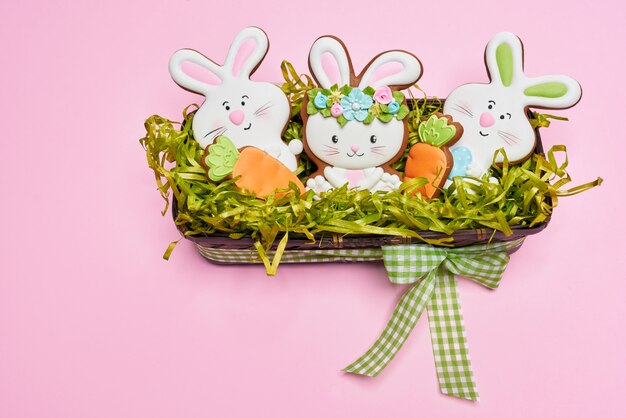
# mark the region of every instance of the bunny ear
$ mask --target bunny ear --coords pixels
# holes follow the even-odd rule
[[[224,65],[224,69],[230,73],[234,77],[239,77],[248,78],[256,69],[260,64],[267,52],[269,47],[269,41],[265,32],[259,28],[255,27],[248,27],[239,32],[232,43],[226,58]],[[254,41],[255,45],[250,53],[246,55],[246,47],[249,41]],[[242,59],[240,68],[236,67],[238,59]]]
[[[324,88],[328,88],[337,83],[339,86],[350,85],[354,77],[351,61],[345,45],[337,38],[330,36],[325,36],[317,39],[312,46],[309,55],[309,66],[311,73],[319,85]],[[328,52],[334,60],[339,72],[339,81],[336,83],[331,81],[331,75],[324,69],[323,62],[323,55]]]
[[[381,53],[368,64],[360,77],[359,88],[362,89],[370,85],[375,89],[382,86],[389,86],[398,89],[408,88],[417,82],[422,74],[422,67],[420,61],[413,55],[407,52],[395,50]],[[385,71],[385,67],[396,67],[400,65],[402,69],[394,71],[377,79],[373,79],[377,73]]]
[[[486,48],[485,55],[485,59],[487,67],[492,83],[497,83],[502,84],[506,88],[524,78],[523,67],[523,49],[521,41],[516,35],[508,32],[503,32],[495,35],[489,42]]]
[[[550,75],[532,78],[528,78],[525,82],[523,88],[523,94],[527,106],[535,106],[545,108],[556,108],[560,109],[570,107],[576,104],[580,100],[582,93],[582,89],[577,81],[569,77],[562,75]]]
[[[225,76],[223,68],[198,52],[190,49],[182,49],[175,52],[169,60],[169,71],[174,81],[183,88],[187,90],[208,96],[213,86],[197,79],[183,71],[182,65],[186,62],[193,63],[206,69],[211,73],[223,81]]]

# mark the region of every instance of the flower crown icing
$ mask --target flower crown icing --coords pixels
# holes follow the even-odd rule
[[[405,98],[403,93],[391,90],[388,86],[382,86],[376,90],[368,86],[362,90],[358,88],[345,85],[340,88],[335,84],[329,88],[316,88],[308,91],[307,115],[313,115],[319,113],[325,117],[334,117],[342,127],[350,121],[355,121],[370,125],[376,118],[382,122],[387,123],[394,119],[403,120],[409,113],[408,105],[404,104]]]

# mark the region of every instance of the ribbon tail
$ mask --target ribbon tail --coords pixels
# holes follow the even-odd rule
[[[395,309],[386,327],[378,339],[366,353],[343,370],[350,373],[371,376],[377,376],[391,361],[400,349],[411,332],[428,302],[435,286],[436,269],[429,273],[427,277],[412,287],[403,295]]]
[[[456,276],[444,268],[439,268],[438,275],[434,288],[433,295],[427,307],[434,358],[440,389],[444,394],[474,401],[480,399],[472,368],[461,309]]]

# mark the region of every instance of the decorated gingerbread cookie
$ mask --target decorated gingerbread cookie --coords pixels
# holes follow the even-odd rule
[[[257,82],[249,79],[265,57],[269,46],[268,38],[260,28],[248,27],[241,31],[234,40],[222,67],[194,50],[184,49],[175,52],[169,61],[169,71],[175,82],[185,89],[204,95],[206,99],[194,116],[192,127],[196,141],[204,148],[215,141],[218,136],[228,136],[237,149],[249,146],[255,147],[268,153],[293,171],[297,168],[296,156],[303,150],[300,140],[292,140],[288,146],[282,141],[281,136],[285,129],[290,117],[290,104],[288,99],[278,86],[267,82]],[[220,81],[215,84],[209,84],[190,75],[183,70],[183,66],[186,62],[198,65],[209,72]],[[246,56],[248,42],[255,43],[252,52]]]
[[[449,177],[461,176],[480,177],[487,173],[494,159],[494,153],[503,147],[510,163],[522,162],[532,155],[536,142],[535,132],[528,119],[528,108],[562,109],[575,105],[581,98],[581,88],[577,81],[564,75],[551,75],[528,78],[523,71],[523,47],[519,38],[512,33],[504,32],[495,35],[486,46],[485,61],[491,83],[485,84],[465,84],[455,89],[447,98],[444,107],[444,113],[451,115],[464,127],[463,137],[451,148],[455,163]],[[502,155],[498,154],[495,163],[503,163]]]
[[[398,91],[413,85],[422,75],[422,63],[413,55],[403,51],[389,51],[381,53],[366,66],[362,73],[356,76],[346,47],[339,39],[331,36],[324,36],[315,41],[309,53],[309,66],[312,75],[320,87],[309,91],[305,98],[302,109],[304,150],[317,166],[318,170],[308,178],[307,188],[320,192],[347,185],[351,188],[366,189],[372,191],[397,189],[401,183],[400,176],[389,166],[401,157],[407,145],[408,131],[406,118],[409,112],[404,95]],[[335,83],[322,62],[326,53],[338,68],[339,78]],[[400,65],[401,69],[388,75],[384,74],[385,67]]]

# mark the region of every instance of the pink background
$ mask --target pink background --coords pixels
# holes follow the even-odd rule
[[[616,417],[626,415],[623,396],[626,389],[624,224],[623,115],[605,110],[624,111],[626,61],[624,57],[624,7],[620,1],[585,3],[524,1],[515,6],[498,1],[444,8],[439,1],[402,3],[338,1],[322,12],[319,3],[239,1],[163,3],[152,0],[139,2],[33,1],[0,3],[2,147],[3,158],[0,257],[0,417],[106,417],[337,416]],[[567,143],[575,184],[603,176],[605,185],[582,195],[562,200],[547,231],[530,239],[513,258],[500,289],[491,292],[465,280],[460,283],[465,321],[482,401],[476,404],[443,396],[438,391],[427,325],[424,317],[393,363],[376,379],[347,376],[339,370],[360,355],[378,336],[404,288],[389,284],[381,264],[282,266],[276,278],[267,278],[262,267],[218,267],[204,261],[189,242],[181,242],[168,263],[160,258],[169,242],[179,237],[169,216],[159,215],[163,206],[139,143],[145,118],[154,113],[179,120],[182,107],[201,99],[177,87],[166,72],[169,55],[178,48],[192,47],[221,62],[236,31],[250,24],[266,29],[272,48],[255,78],[278,81],[283,57],[304,71],[309,47],[318,36],[330,33],[344,38],[358,69],[381,50],[396,48],[412,51],[423,61],[426,73],[419,84],[431,95],[444,96],[460,83],[487,80],[481,57],[487,40],[499,30],[516,32],[525,42],[527,74],[534,75],[562,72],[579,79],[585,93],[578,107],[564,113],[571,122],[556,122],[543,133],[545,145]]]

